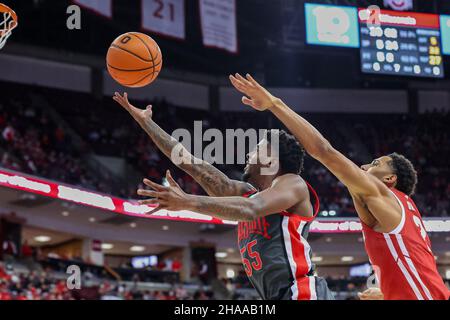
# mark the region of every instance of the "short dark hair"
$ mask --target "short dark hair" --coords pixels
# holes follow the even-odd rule
[[[294,136],[290,134],[283,130],[276,130],[268,130],[266,133],[266,138],[269,143],[271,143],[271,139],[273,135],[278,135],[279,151],[279,159],[281,170],[283,174],[291,173],[300,175],[303,170],[305,151],[302,145],[298,142]]]
[[[388,156],[391,158],[390,165],[397,177],[397,182],[395,188],[409,196],[413,195],[415,191],[418,180],[417,176],[417,172],[414,167],[410,160],[409,160],[404,156],[397,153],[393,153]]]

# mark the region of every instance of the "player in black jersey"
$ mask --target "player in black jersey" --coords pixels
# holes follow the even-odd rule
[[[173,148],[177,148],[177,154],[187,160],[177,165],[195,179],[210,196],[197,196],[186,194],[175,181],[168,170],[166,176],[169,186],[163,186],[146,179],[143,182],[153,190],[138,190],[139,195],[153,198],[141,201],[142,204],[159,204],[155,210],[190,210],[209,215],[222,219],[239,221],[238,230],[239,237],[238,241],[245,271],[255,288],[263,299],[290,299],[301,300],[334,299],[323,278],[314,277],[314,267],[311,261],[311,248],[306,240],[310,223],[315,217],[319,208],[318,198],[314,191],[300,176],[303,165],[304,150],[291,134],[276,130],[267,132],[266,136],[249,155],[244,175],[244,181],[232,180],[209,163],[195,158],[180,144],[152,121],[152,110],[150,106],[145,110],[137,109],[128,102],[127,95],[122,96],[116,93],[114,99],[127,110],[148,134],[163,153],[171,159]],[[314,207],[311,203],[310,193],[314,196]],[[270,173],[269,168],[278,168]],[[276,138],[277,143],[271,140]]]

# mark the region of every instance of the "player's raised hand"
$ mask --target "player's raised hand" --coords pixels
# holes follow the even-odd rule
[[[169,184],[168,188],[153,182],[147,179],[144,179],[144,184],[153,190],[149,190],[139,189],[137,192],[138,195],[151,197],[152,199],[145,200],[139,201],[140,204],[147,205],[154,204],[158,204],[158,206],[147,214],[152,214],[162,209],[165,209],[171,211],[182,210],[187,208],[189,200],[189,195],[184,192],[179,185],[173,178],[169,170],[167,170],[166,174],[166,178]]]
[[[152,116],[152,107],[151,105],[147,106],[145,110],[144,110],[137,108],[130,103],[128,99],[128,95],[126,92],[122,95],[121,95],[117,92],[116,91],[113,97],[113,100],[120,104],[123,108],[129,112],[137,122],[141,123],[146,120],[144,119],[151,118]]]
[[[237,90],[245,95],[242,98],[242,102],[246,105],[250,106],[255,109],[261,111],[267,110],[272,107],[276,98],[267,90],[263,87],[249,74],[246,75],[246,79],[237,73],[234,75],[230,75],[229,78],[232,84]]]

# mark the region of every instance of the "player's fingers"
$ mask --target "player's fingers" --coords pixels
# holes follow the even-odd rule
[[[142,189],[138,189],[137,192],[138,195],[142,196],[158,198],[158,192],[153,191],[149,190]]]
[[[148,105],[144,111],[144,115],[147,117],[152,117],[153,111],[152,112],[152,107],[150,104],[149,107]]]
[[[242,85],[237,84],[233,84],[234,88],[240,92],[240,93],[245,94],[247,93],[246,88]]]
[[[159,200],[157,199],[148,199],[144,200],[140,200],[137,202],[141,205],[150,205],[159,204]]]
[[[245,86],[246,85],[241,84],[237,84],[235,87],[238,91],[244,94],[246,94],[248,90],[247,89]]]
[[[248,95],[249,90],[250,89],[241,83],[240,83],[236,85],[235,84],[235,88],[241,93],[246,95],[247,93]]]
[[[260,85],[251,75],[247,73],[246,76],[247,79],[255,86],[260,86]]]
[[[237,74],[236,72],[235,77],[239,82],[241,84],[246,87],[248,84],[245,78],[243,78],[238,72]]]
[[[233,86],[239,85],[238,84],[239,81],[232,75],[229,75],[229,79]]]
[[[164,207],[160,205],[159,206],[150,211],[146,213],[146,215],[150,215],[154,214],[159,211],[163,209],[164,209]]]
[[[244,82],[246,86],[252,88],[254,87],[253,83],[244,77],[240,75],[240,77],[244,80],[240,80]]]
[[[114,97],[113,99],[120,105],[126,109],[128,110],[128,106],[125,104],[124,103],[120,98]]]
[[[128,103],[128,93],[126,92],[124,92],[123,96],[124,100]]]
[[[241,82],[235,77],[231,75],[229,77],[232,84],[236,89],[242,92],[245,91],[245,85]]]
[[[170,186],[171,185],[173,187],[179,187],[178,183],[175,181],[170,172],[170,170],[167,170],[166,173],[166,178]]]
[[[252,86],[252,85],[248,80],[243,77],[238,73],[236,75],[237,79],[241,81],[246,87]]]
[[[128,103],[126,102],[122,96],[120,96],[120,94],[116,92],[115,96],[113,97],[113,101],[114,100],[127,110],[130,110]]]
[[[243,96],[242,99],[242,103],[249,106],[254,107],[254,104],[252,100],[245,96]]]
[[[116,91],[113,97],[114,100],[119,101],[121,100],[121,97],[119,93],[117,92]]]
[[[120,100],[122,100],[123,99],[122,95],[118,92],[117,93],[116,91],[114,96]]]
[[[121,100],[118,98],[113,98],[117,103],[127,111],[130,112],[131,110],[129,106]]]
[[[166,188],[161,185],[158,184],[153,182],[152,181],[148,179],[144,179],[143,182],[144,184],[153,189],[157,191],[162,191],[166,189]]]

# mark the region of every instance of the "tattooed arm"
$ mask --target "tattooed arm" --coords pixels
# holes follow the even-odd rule
[[[145,110],[138,109],[129,103],[127,92],[122,96],[116,92],[113,99],[126,109],[153,141],[160,150],[176,165],[188,174],[211,196],[240,196],[252,189],[249,184],[239,181],[230,179],[222,172],[207,162],[196,158],[185,149],[184,146],[157,125],[152,118],[152,107],[148,106]]]
[[[182,210],[189,210],[208,215],[221,219],[239,221],[252,221],[259,217],[265,216],[286,210],[303,201],[309,201],[309,194],[307,185],[299,176],[294,174],[281,176],[275,179],[271,187],[263,191],[256,194],[251,198],[246,198],[237,196],[229,197],[219,197],[197,196],[186,194],[174,180],[168,170],[166,177],[170,187],[165,187],[157,184],[145,178],[144,183],[154,190],[138,190],[138,195],[152,197],[153,199],[140,201],[141,204],[158,204],[157,208],[150,212],[150,214],[162,209],[173,211]]]

